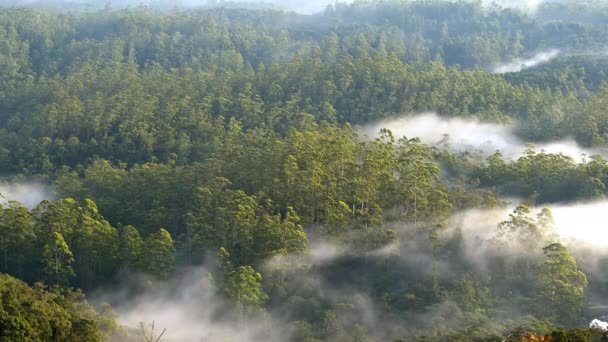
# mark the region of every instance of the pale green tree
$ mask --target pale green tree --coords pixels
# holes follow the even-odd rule
[[[141,269],[148,274],[158,277],[162,281],[166,280],[174,269],[175,267],[175,259],[173,255],[175,249],[173,240],[169,232],[162,228],[158,232],[150,235],[145,239],[144,244],[141,261]]]
[[[53,232],[44,246],[43,254],[45,267],[44,270],[49,281],[54,284],[66,284],[69,280],[71,278],[75,276],[72,266],[71,266],[74,261],[74,257],[68,245],[61,234],[57,232]]]
[[[550,318],[563,325],[570,326],[580,322],[587,302],[585,292],[588,285],[588,281],[586,276],[578,267],[575,259],[569,252],[566,247],[558,243],[553,243],[543,248],[545,260],[538,270],[534,300],[537,312],[542,317]]]

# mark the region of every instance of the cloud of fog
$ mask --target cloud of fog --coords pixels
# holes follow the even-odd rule
[[[383,120],[366,125],[360,128],[360,132],[369,137],[375,137],[384,128],[391,130],[397,140],[403,137],[412,138],[419,137],[423,143],[431,145],[447,142],[452,150],[456,152],[472,151],[479,152],[486,157],[500,150],[504,158],[514,160],[525,154],[527,148],[526,143],[517,137],[512,126],[501,125],[492,123],[483,123],[476,120],[456,117],[452,118],[441,117],[434,113],[425,113],[416,115]],[[582,148],[571,138],[559,141],[534,145],[534,150],[538,152],[543,151],[547,153],[561,153],[571,157],[578,162],[592,155],[601,154],[600,151]]]
[[[328,5],[332,5],[338,2],[342,4],[350,4],[354,2],[354,0],[342,0],[338,1],[330,0],[242,0],[233,2],[238,3],[263,3],[275,5],[279,8],[282,8],[305,14],[311,14],[323,11]],[[535,13],[540,4],[544,1],[540,0],[533,0],[529,1],[521,0],[502,0],[497,1],[502,7],[519,9],[531,13]],[[484,4],[488,6],[495,2],[494,0],[484,0]],[[196,3],[196,0],[190,0],[185,3]]]
[[[268,341],[263,331],[268,327],[263,317],[252,317],[242,321],[235,315],[230,315],[231,310],[235,309],[234,305],[223,301],[209,283],[207,276],[208,271],[204,266],[181,271],[166,283],[159,287],[149,288],[142,291],[132,291],[146,281],[141,279],[128,279],[133,283],[123,284],[124,289],[103,293],[92,294],[90,300],[94,303],[109,303],[118,316],[118,321],[130,331],[129,338],[133,339],[137,336],[141,336],[140,323],[144,324],[148,336],[150,332],[150,324],[154,321],[156,337],[166,328],[161,341],[166,342],[237,341],[241,342]]]
[[[542,206],[551,210],[555,223],[555,231],[558,235],[561,242],[576,250],[584,248],[587,252],[591,251],[595,253],[608,256],[608,238],[605,222],[608,222],[608,200],[600,200],[592,202],[573,204],[559,204]],[[498,224],[508,219],[515,206],[513,204],[508,207],[488,210],[474,209],[458,213],[452,216],[447,234],[451,236],[456,228],[460,229],[470,246],[477,244],[481,241],[488,241],[495,235]],[[532,217],[538,214],[539,210],[531,212]]]
[[[519,72],[525,69],[532,68],[545,63],[549,62],[560,55],[560,51],[556,49],[551,50],[539,52],[529,58],[517,59],[508,63],[502,64],[497,66],[493,68],[492,72],[499,74],[508,73]]]
[[[271,4],[279,8],[283,9],[297,12],[303,14],[312,14],[316,13],[321,12],[326,9],[327,5],[333,5],[336,1],[320,0],[266,0],[262,1],[252,0],[246,0],[244,1],[236,1],[234,2],[253,3],[264,3]],[[353,2],[353,0],[349,0],[345,1],[340,1],[340,3],[349,4]]]
[[[235,304],[222,299],[215,288],[209,285],[207,277],[208,268],[202,266],[180,271],[161,287],[140,289],[146,282],[145,277],[125,276],[121,289],[91,294],[89,301],[98,306],[108,302],[116,313],[118,322],[129,331],[128,341],[140,341],[141,331],[140,324],[144,324],[147,334],[150,335],[150,324],[154,321],[156,337],[165,329],[161,342],[286,342],[291,332],[289,323],[293,320],[294,311],[307,310],[298,306],[318,302],[316,297],[335,306],[342,324],[350,324],[361,323],[373,327],[377,325],[378,312],[375,307],[377,303],[364,293],[351,289],[334,287],[322,278],[317,271],[304,270],[295,266],[302,262],[317,261],[322,264],[326,259],[317,260],[313,255],[312,260],[305,257],[290,265],[288,271],[291,281],[286,285],[293,291],[297,286],[297,294],[282,302],[273,304],[272,318],[262,313],[239,319],[238,310]],[[300,297],[303,293],[314,293],[315,299]],[[313,314],[320,315],[321,311]]]
[[[133,8],[140,5],[144,5],[160,9],[170,9],[199,8],[213,6],[229,6],[248,5],[274,8],[292,11],[304,14],[311,14],[323,11],[328,5],[336,3],[334,1],[322,0],[239,0],[229,1],[207,0],[114,0],[110,1],[100,0],[54,0],[48,3],[42,0],[0,0],[0,4],[11,6],[25,5],[28,6],[90,6],[101,8],[110,3],[113,8]],[[353,2],[353,0],[341,1],[339,2],[348,4]]]
[[[513,8],[525,11],[529,13],[533,14],[537,11],[539,6],[545,1],[541,0],[501,0],[497,1],[493,0],[483,0],[483,4],[488,7],[495,3],[499,4],[502,8]]]
[[[338,2],[342,4],[352,4],[355,0],[342,0],[338,1],[330,0],[238,0],[233,3],[257,3],[270,4],[280,8],[293,11],[304,14],[311,14],[323,11],[328,5],[332,5]],[[486,7],[490,5],[494,2],[498,2],[502,7],[519,9],[531,13],[535,13],[540,4],[544,1],[540,0],[534,0],[530,1],[520,0],[503,0],[499,1],[489,0],[483,0]],[[188,0],[182,0],[182,3],[190,6],[199,4],[206,1]]]
[[[0,194],[3,196],[0,199],[0,203],[5,204],[9,201],[16,201],[31,209],[44,200],[49,200],[54,197],[50,188],[44,184],[36,182],[24,183],[15,183],[12,182],[8,183],[0,183]]]
[[[608,322],[605,322],[598,319],[594,319],[590,324],[589,326],[592,330],[593,329],[604,331],[608,331]]]
[[[608,312],[608,304],[606,300],[605,293],[600,284],[608,283],[608,276],[606,272],[608,265],[608,241],[605,227],[608,205],[608,200],[601,200],[593,202],[564,205],[560,204],[547,206],[551,210],[555,222],[554,226],[557,236],[553,237],[552,232],[547,232],[551,241],[531,241],[535,248],[531,249],[526,242],[522,245],[512,240],[508,242],[509,246],[505,249],[497,249],[495,244],[491,242],[496,235],[498,223],[508,220],[508,216],[515,206],[500,209],[486,210],[470,210],[456,214],[451,218],[449,227],[443,234],[443,240],[449,242],[459,235],[461,237],[465,260],[479,273],[483,274],[493,269],[490,261],[496,254],[514,260],[523,256],[538,263],[542,260],[541,248],[552,241],[564,244],[575,258],[580,269],[584,271],[591,283],[587,293],[587,298],[590,304],[589,309],[589,314],[599,316]],[[459,264],[449,259],[444,261],[443,269],[451,270]],[[599,329],[605,320],[600,317],[600,321],[592,321]],[[540,209],[532,211],[530,216],[534,218]]]
[[[30,6],[39,6],[37,5],[50,6],[56,5],[63,6],[84,6],[102,7],[109,3],[114,8],[136,7],[143,4],[151,7],[164,9],[181,8],[194,8],[198,7],[245,4],[252,5],[258,5],[293,11],[303,14],[312,14],[321,12],[329,5],[333,5],[337,1],[329,0],[239,0],[229,1],[207,0],[116,0],[109,1],[101,0],[53,0],[52,2],[41,0],[0,0],[0,4],[4,5],[13,6],[23,5]],[[530,13],[534,13],[542,1],[540,0],[527,1],[519,0],[503,0],[498,2],[502,7],[519,9]],[[494,3],[494,0],[484,0],[484,5],[487,7]],[[351,4],[355,0],[340,0],[339,3],[346,4]]]
[[[561,237],[567,242],[577,244],[582,244],[593,247],[599,251],[603,251],[608,254],[608,231],[605,224],[608,220],[608,200],[599,201],[574,205],[557,205],[549,206],[552,210],[556,223],[557,230]]]
[[[432,304],[422,311],[404,313],[403,320],[396,321],[384,316],[379,308],[383,306],[361,290],[370,287],[368,271],[358,270],[357,283],[343,281],[338,285],[332,278],[332,263],[344,258],[357,261],[357,267],[371,268],[388,267],[390,258],[392,267],[399,267],[400,272],[407,272],[412,279],[428,279],[434,271],[443,281],[462,278],[461,263],[468,262],[480,275],[487,269],[486,260],[496,252],[490,241],[496,236],[497,226],[500,222],[507,220],[515,205],[491,210],[474,209],[454,214],[442,235],[442,241],[448,243],[458,234],[462,236],[464,259],[451,256],[434,258],[424,246],[428,244],[423,233],[417,233],[414,226],[401,231],[401,244],[392,244],[364,253],[358,252],[351,246],[319,241],[313,243],[308,254],[273,258],[261,269],[266,277],[272,277],[272,269],[282,269],[287,278],[286,289],[292,296],[282,302],[273,302],[272,323],[265,317],[254,317],[247,321],[240,320],[234,313],[234,305],[222,300],[208,282],[206,267],[199,267],[181,271],[161,288],[133,291],[131,285],[124,285],[125,290],[91,295],[94,302],[108,302],[112,304],[122,324],[137,330],[141,321],[147,324],[155,321],[157,334],[166,328],[162,341],[234,341],[247,342],[270,341],[287,341],[290,331],[290,322],[301,319],[302,311],[319,316],[322,310],[319,301],[331,303],[341,323],[346,327],[355,324],[367,325],[369,335],[380,340],[421,333],[439,322],[445,329],[459,329],[466,320],[455,303],[449,301]],[[557,231],[582,266],[588,264],[579,261],[578,246],[592,246],[597,253],[608,254],[608,240],[602,232],[602,224],[608,220],[608,200],[589,203],[551,206]],[[523,250],[512,246],[506,250],[515,257],[522,255]],[[517,308],[507,307],[511,319],[518,317]],[[535,255],[542,256],[540,248]],[[404,225],[395,223],[399,228]]]

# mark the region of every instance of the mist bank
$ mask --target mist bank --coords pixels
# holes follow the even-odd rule
[[[508,219],[517,203],[513,203],[506,207],[488,210],[474,209],[454,214],[440,234],[443,246],[450,246],[451,254],[460,247],[462,254],[438,255],[425,247],[427,236],[417,227],[404,225],[400,222],[387,223],[387,228],[393,227],[398,233],[400,242],[363,252],[352,246],[320,240],[311,244],[308,254],[279,256],[267,260],[260,270],[269,279],[279,275],[288,279],[284,289],[293,296],[272,303],[267,315],[260,312],[256,315],[244,316],[238,314],[239,305],[222,298],[208,277],[209,272],[217,272],[213,267],[205,266],[183,269],[160,287],[148,288],[134,296],[132,283],[124,283],[122,290],[93,294],[91,299],[97,303],[108,302],[113,305],[121,324],[136,331],[142,322],[149,326],[154,321],[157,334],[166,329],[163,341],[240,341],[247,342],[292,340],[303,322],[293,323],[306,310],[322,310],[320,303],[341,309],[339,319],[345,324],[356,324],[367,329],[365,333],[379,341],[413,335],[435,327],[455,331],[461,330],[468,324],[466,318],[456,313],[453,301],[444,301],[429,305],[423,310],[404,314],[401,319],[385,316],[382,311],[383,303],[363,290],[368,284],[377,266],[386,271],[388,267],[408,273],[411,279],[435,277],[441,282],[459,281],[464,272],[481,275],[491,271],[488,261],[499,255],[511,260],[519,260],[523,257],[540,260],[542,250],[526,250],[532,245],[542,246],[545,241],[510,241],[507,248],[496,248],[497,226]],[[587,274],[596,278],[594,263],[608,255],[608,240],[602,238],[602,224],[608,217],[608,200],[587,203],[549,206],[554,218],[555,235],[548,234],[549,238],[566,244]],[[525,319],[525,314],[517,308],[505,304],[496,311],[505,315],[504,323],[495,317],[495,324],[506,329]],[[336,282],[332,274],[335,267],[344,261],[351,264],[359,278],[359,283]],[[604,327],[602,320],[593,320],[591,324],[600,328]],[[145,283],[141,278],[128,276],[123,278]],[[531,210],[530,218],[540,213],[541,208]],[[489,328],[492,323],[488,322],[482,326]],[[456,240],[460,244],[458,248],[453,247]],[[275,280],[267,280],[267,286]]]
[[[162,10],[208,8],[223,7],[266,8],[296,12],[302,14],[311,14],[322,12],[329,5],[335,4],[335,1],[319,0],[313,0],[309,1],[301,0],[288,1],[284,0],[246,0],[228,1],[206,0],[177,0],[173,1],[165,0],[114,0],[110,1],[94,0],[53,0],[49,1],[31,0],[0,0],[0,5],[5,6],[23,6],[53,8],[104,8],[107,4],[116,9],[133,8],[144,5],[155,9]],[[339,1],[342,4],[349,4],[353,2],[352,0]]]
[[[561,237],[566,243],[583,245],[592,247],[599,252],[608,253],[608,242],[605,222],[608,222],[608,201],[603,200],[595,202],[583,203],[575,205],[554,205],[550,206],[553,212],[556,223],[557,230]]]
[[[500,74],[518,72],[523,71],[521,70],[532,68],[551,61],[556,58],[561,54],[560,50],[552,49],[553,50],[542,51],[535,54],[528,58],[520,58],[510,62],[496,66],[492,70],[493,73]]]
[[[498,1],[484,0],[484,4],[487,6],[491,5],[495,3],[507,8],[514,8],[523,10],[527,11],[531,13],[535,13],[540,5],[547,1],[539,0],[502,0]]]
[[[222,300],[208,280],[208,268],[202,266],[194,268],[183,269],[174,277],[159,287],[149,288],[144,288],[136,294],[133,289],[146,283],[145,278],[135,275],[126,276],[127,282],[122,284],[122,288],[113,292],[97,293],[92,294],[90,300],[95,304],[106,303],[111,304],[117,316],[119,322],[138,336],[142,323],[148,335],[153,332],[150,324],[154,323],[154,333],[157,337],[164,331],[162,341],[172,342],[219,341],[265,341],[260,335],[269,326],[264,321],[264,317],[250,317],[246,320],[239,318],[234,312],[238,309],[234,304]]]
[[[6,204],[10,201],[16,201],[31,209],[44,200],[50,200],[54,198],[51,188],[47,185],[40,182],[28,182],[24,183],[20,182],[5,182],[0,184],[0,203]]]
[[[280,10],[284,10],[291,11],[303,14],[314,14],[324,11],[328,6],[338,4],[345,5],[352,4],[354,0],[342,0],[338,1],[322,0],[244,0],[228,1],[206,0],[114,0],[110,1],[96,0],[54,0],[50,1],[32,0],[0,0],[0,5],[5,6],[24,6],[47,7],[85,7],[102,8],[108,4],[114,8],[131,8],[144,5],[159,9],[180,9],[211,7],[220,7],[224,6],[233,7],[241,6],[246,7],[272,8]],[[489,9],[492,5],[497,4],[504,8],[511,8],[521,10],[533,14],[543,2],[539,0],[531,1],[509,0],[494,1],[484,0],[483,5]],[[358,4],[362,6],[373,4],[373,0]],[[446,0],[443,2],[452,2]]]
[[[603,238],[606,232],[604,222],[608,221],[608,200],[597,201],[572,204],[556,204],[543,206],[551,210],[555,223],[555,229],[560,239],[564,244],[592,247],[600,252],[608,254],[608,239]],[[496,226],[502,221],[507,218],[509,214],[516,207],[513,203],[509,206],[501,209],[486,210],[476,209],[456,214],[452,217],[450,227],[462,227],[465,231],[474,234],[471,236],[488,238],[490,234],[494,234]],[[538,211],[533,214],[538,214]]]
[[[594,201],[565,204],[547,204],[531,209],[528,217],[538,217],[544,208],[549,209],[552,217],[547,237],[549,241],[562,243],[575,251],[583,251],[587,254],[596,257],[608,256],[608,239],[604,238],[606,234],[605,222],[608,222],[608,198]],[[462,234],[465,243],[464,250],[469,254],[470,262],[477,263],[485,259],[477,254],[476,246],[483,241],[492,241],[498,234],[498,226],[509,219],[522,200],[515,198],[503,198],[504,203],[508,203],[504,207],[485,209],[476,208],[454,213],[450,217],[446,226],[440,232],[443,241],[449,240],[456,234]],[[323,241],[312,242],[308,254],[301,256],[297,256],[298,261],[305,264],[323,265],[344,257],[384,257],[399,254],[407,259],[411,257],[410,251],[415,250],[417,243],[407,242],[413,231],[419,230],[415,225],[404,225],[403,222],[394,221],[385,223],[386,228],[396,231],[400,238],[398,243],[392,243],[364,253],[359,253],[354,249],[344,245],[331,243]],[[514,249],[510,253],[517,255],[524,251]],[[269,262],[274,262],[289,257],[277,257]]]
[[[567,139],[545,143],[530,144],[517,137],[514,126],[480,122],[476,120],[457,117],[441,117],[434,113],[424,113],[420,114],[403,116],[398,118],[383,120],[360,127],[359,131],[367,137],[376,137],[382,128],[389,129],[397,139],[404,137],[411,138],[420,138],[422,142],[431,145],[448,146],[452,151],[459,152],[469,151],[474,152],[479,152],[486,157],[500,151],[505,159],[514,160],[522,156],[530,149],[535,151],[556,154],[560,153],[572,157],[575,161],[580,162],[592,155],[606,155],[604,151],[597,149],[590,149],[581,147],[572,139]]]

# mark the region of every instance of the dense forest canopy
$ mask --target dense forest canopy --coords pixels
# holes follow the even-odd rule
[[[300,12],[285,11],[273,1],[268,4],[208,2],[201,6],[166,5],[163,1],[95,3],[59,1],[0,1],[0,230],[0,340],[13,341],[231,341],[608,341],[601,324],[589,330],[589,322],[608,314],[608,242],[604,225],[608,176],[608,86],[607,81],[608,5],[601,2],[486,3],[481,1],[364,1],[327,3],[309,15],[304,2],[291,4]]]

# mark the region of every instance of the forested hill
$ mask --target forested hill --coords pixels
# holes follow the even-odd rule
[[[587,329],[590,320],[604,314],[608,292],[608,243],[602,226],[608,180],[608,118],[605,47],[608,42],[608,5],[594,2],[542,3],[532,12],[475,1],[359,1],[352,4],[336,3],[313,15],[269,9],[265,6],[215,3],[193,8],[157,6],[87,5],[71,1],[30,2],[0,1],[0,70],[0,194],[0,297],[0,341],[148,341],[167,329],[162,341],[526,341],[546,334],[546,341],[606,341],[605,332]],[[474,138],[465,148],[449,134]],[[25,206],[34,196],[47,198],[38,205]],[[371,126],[383,128],[365,136]]]

